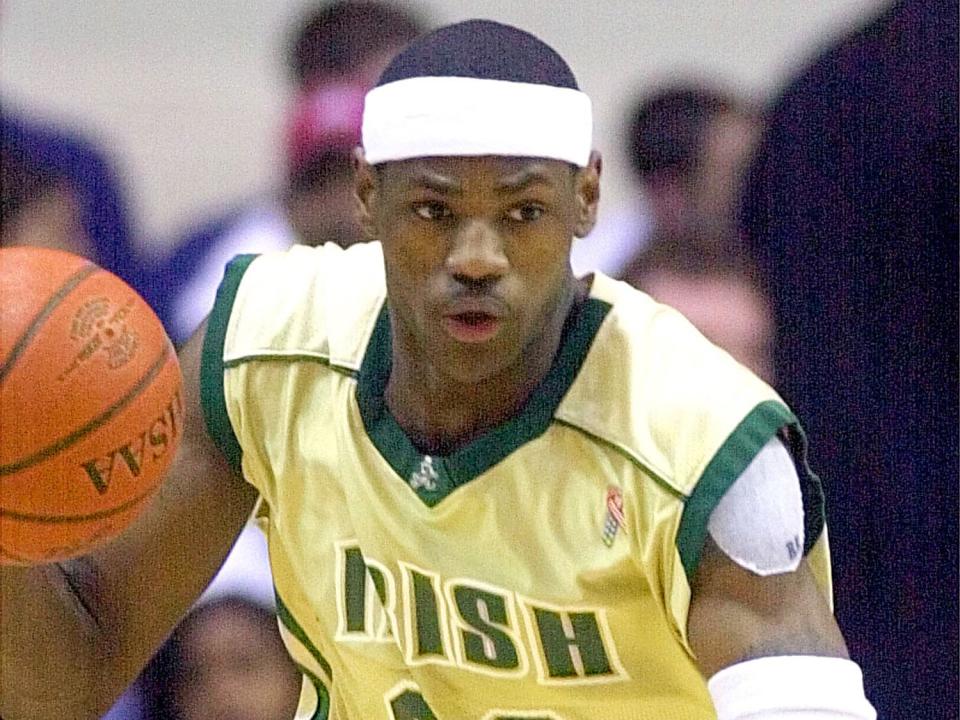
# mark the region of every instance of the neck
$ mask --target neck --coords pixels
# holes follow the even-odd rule
[[[549,370],[559,347],[565,322],[573,307],[587,297],[586,284],[578,283],[567,291],[543,328],[521,351],[516,361],[489,377],[469,382],[452,378],[431,362],[428,354],[414,351],[394,335],[393,364],[385,395],[387,405],[397,421],[421,452],[438,455],[447,455],[516,415]]]

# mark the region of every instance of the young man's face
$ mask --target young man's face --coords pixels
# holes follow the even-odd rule
[[[583,171],[558,160],[490,157],[429,158],[386,163],[374,171],[360,161],[359,190],[367,232],[383,244],[388,293],[396,331],[417,354],[452,379],[468,382],[489,378],[538,351],[544,329],[564,311],[574,283],[569,261],[571,239],[587,234],[594,223],[598,192],[599,156]]]

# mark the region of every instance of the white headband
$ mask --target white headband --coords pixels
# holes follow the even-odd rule
[[[372,164],[419,157],[496,155],[558,159],[583,167],[587,166],[592,146],[592,109],[589,97],[579,90],[538,84],[460,77],[415,77],[392,82],[374,88],[366,95],[362,126],[362,140],[367,162]]]

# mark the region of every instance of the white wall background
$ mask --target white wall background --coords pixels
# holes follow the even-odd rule
[[[318,0],[5,0],[0,7],[0,98],[13,109],[73,124],[108,147],[127,179],[135,218],[144,233],[144,245],[154,249],[194,220],[272,186],[279,174],[278,136],[288,89],[279,51],[293,23]],[[620,125],[632,98],[653,84],[676,73],[712,77],[761,97],[773,92],[818,45],[877,11],[883,0],[543,0],[427,0],[416,3],[403,1],[439,23],[471,17],[487,17],[519,25],[541,36],[569,60],[583,89],[593,97],[597,118],[595,143],[606,155],[604,190],[606,207],[624,204],[631,186],[620,150]]]

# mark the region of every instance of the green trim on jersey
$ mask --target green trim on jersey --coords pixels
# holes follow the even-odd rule
[[[550,369],[517,415],[448,456],[425,456],[418,451],[388,410],[383,396],[392,366],[392,345],[389,315],[386,303],[381,308],[360,369],[357,388],[357,401],[366,432],[382,456],[404,482],[408,482],[423,502],[433,508],[455,489],[484,473],[520,447],[543,434],[551,424],[554,413],[579,372],[594,339],[611,306],[602,300],[590,298],[572,310],[565,323],[559,347]]]
[[[808,445],[806,435],[801,425],[799,423],[788,426],[780,438],[787,444],[801,471],[801,489],[804,513],[804,555],[809,554],[821,536],[826,524],[826,516],[825,499],[821,479],[810,467],[808,459]]]
[[[333,673],[330,664],[312,642],[302,627],[297,621],[287,607],[277,592],[275,592],[275,596],[277,611],[277,615],[280,621],[284,626],[310,653],[330,679],[331,683],[333,680]]]
[[[237,292],[244,274],[257,255],[246,254],[237,256],[227,264],[223,279],[217,291],[216,300],[209,316],[202,349],[200,373],[200,396],[203,413],[208,433],[224,454],[235,471],[240,472],[242,451],[229,418],[225,398],[223,373],[224,369],[223,354],[228,324]]]
[[[298,663],[296,663],[299,670],[309,679],[317,694],[317,707],[314,713],[309,720],[328,720],[330,707],[330,697],[328,689],[318,677]]]
[[[676,542],[687,579],[691,579],[697,568],[706,537],[709,517],[719,501],[733,483],[749,465],[766,443],[784,426],[796,424],[796,417],[780,402],[769,400],[758,404],[738,425],[710,461],[684,507],[677,534]]]

